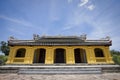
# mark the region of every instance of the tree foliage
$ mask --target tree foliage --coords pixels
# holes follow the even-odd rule
[[[113,59],[113,61],[116,63],[114,64],[119,64],[120,66],[120,51],[113,50],[109,51],[111,52]]]
[[[110,51],[112,55],[120,55],[120,51],[114,50],[112,50]]]
[[[10,50],[7,43],[5,41],[1,41],[0,44],[0,50],[6,55],[10,54],[9,53],[9,49]]]
[[[4,65],[7,60],[7,56],[4,55],[0,55],[0,65]]]

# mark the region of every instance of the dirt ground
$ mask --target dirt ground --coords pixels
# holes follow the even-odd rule
[[[73,75],[65,74],[66,75],[62,74],[50,75],[44,75],[32,74],[34,75],[30,74],[0,74],[0,80],[120,80],[120,73],[105,73],[103,74],[71,74]]]

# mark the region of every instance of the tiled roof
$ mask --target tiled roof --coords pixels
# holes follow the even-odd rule
[[[62,45],[66,46],[67,45],[68,46],[77,45],[75,46],[80,45],[89,45],[87,46],[92,45],[99,45],[97,46],[103,45],[110,46],[111,45],[111,41],[109,40],[89,40],[83,39],[80,37],[73,36],[70,36],[66,37],[40,37],[39,39],[31,40],[16,40],[12,39],[14,40],[9,40],[8,43],[11,47],[12,45],[15,46],[13,45],[19,46],[23,45],[34,46],[56,46],[60,45],[58,46]]]

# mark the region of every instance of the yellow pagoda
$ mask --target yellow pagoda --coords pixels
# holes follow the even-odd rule
[[[12,37],[10,39],[8,42],[9,48],[10,46],[10,51],[8,59],[6,63],[7,64],[32,64],[36,63],[43,64],[54,64],[58,63],[67,64],[76,64],[80,63],[93,64],[113,64],[112,58],[109,50],[109,46],[111,46],[111,40],[107,37],[103,39],[97,40],[88,40],[86,39],[86,35],[76,36],[44,36],[34,35],[32,40],[17,40]]]

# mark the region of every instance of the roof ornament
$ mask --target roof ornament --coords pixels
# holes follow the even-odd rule
[[[60,35],[59,33],[57,37],[62,37],[61,33]]]
[[[110,40],[110,38],[111,37],[107,36],[104,38],[100,38],[103,40]]]
[[[105,38],[106,40],[110,40],[110,36],[106,36]]]
[[[81,40],[86,40],[86,36],[88,35],[85,34],[83,34],[80,36]]]
[[[15,40],[15,39],[12,35],[11,37],[10,35],[9,40]]]
[[[40,38],[38,34],[33,34],[33,39],[35,40],[39,40],[39,38]]]
[[[43,34],[42,37],[46,37],[46,34]]]

